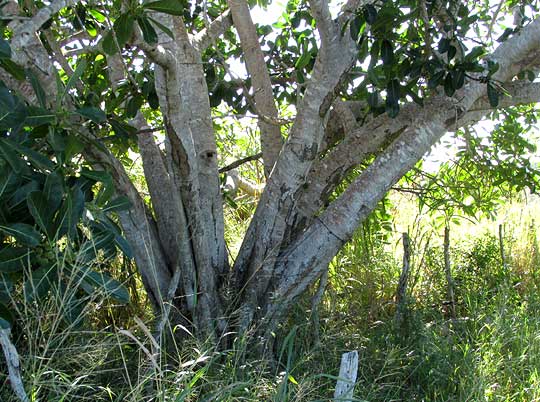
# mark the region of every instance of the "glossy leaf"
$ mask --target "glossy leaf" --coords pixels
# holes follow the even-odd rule
[[[13,237],[22,244],[27,245],[32,247],[36,246],[40,243],[41,237],[38,231],[37,231],[30,225],[23,223],[12,223],[10,224],[0,225],[0,230],[6,234]]]
[[[31,254],[30,254],[28,248],[8,246],[0,249],[0,273],[8,273],[17,272],[22,270],[28,266],[28,262]]]
[[[137,20],[139,26],[143,34],[143,38],[147,43],[152,45],[157,43],[158,39],[158,37],[157,33],[151,24],[149,20],[145,17],[138,17]]]
[[[182,16],[184,12],[184,8],[182,4],[179,0],[160,0],[156,1],[153,1],[142,5],[144,8],[164,13],[178,16]]]
[[[116,19],[113,26],[117,41],[121,49],[131,37],[134,31],[134,17],[127,13],[123,13]]]

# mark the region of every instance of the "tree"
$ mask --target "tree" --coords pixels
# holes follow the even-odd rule
[[[9,1],[3,6],[2,81],[31,104],[41,101],[55,113],[56,120],[45,123],[49,130],[84,143],[84,163],[111,173],[117,193],[130,199],[132,210],[119,212],[119,220],[131,248],[147,292],[157,314],[173,295],[177,309],[201,336],[218,336],[232,329],[244,333],[252,329],[267,341],[298,297],[317,283],[331,260],[386,193],[445,133],[479,121],[496,108],[540,101],[540,84],[533,81],[540,65],[540,20],[530,18],[536,11],[535,6],[502,1],[496,11],[470,2],[349,0],[335,13],[324,0],[289,1],[286,13],[275,27],[254,25],[245,0],[214,1],[202,4],[174,0],[101,2],[76,0],[55,0],[49,3],[30,1],[19,4]],[[224,237],[224,222],[213,108],[225,103],[233,113],[253,113],[257,116],[266,184],[240,250],[231,267]],[[150,200],[143,199],[123,165],[129,149],[140,153]],[[250,77],[246,79],[232,79],[227,63],[241,57]],[[512,11],[517,15],[514,26],[503,31],[498,43],[492,39]],[[292,122],[280,118],[278,106],[294,105],[296,113]],[[154,133],[164,133],[164,147],[160,146]],[[61,81],[69,81],[67,96],[57,96],[66,90]]]

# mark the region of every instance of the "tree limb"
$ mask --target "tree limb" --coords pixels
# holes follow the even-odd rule
[[[251,76],[256,110],[271,119],[278,120],[278,111],[275,105],[271,81],[262,50],[259,42],[256,28],[252,20],[248,5],[245,0],[228,0],[234,25],[239,35],[248,73]],[[272,124],[263,120],[259,120],[259,126],[261,133],[261,143],[265,172],[265,176],[268,177],[277,159],[282,146],[281,130],[279,125]]]
[[[0,329],[0,343],[5,357],[9,375],[9,381],[12,389],[17,397],[23,402],[29,402],[29,399],[25,391],[20,371],[20,362],[18,354],[14,344],[11,342],[9,329]]]
[[[192,42],[197,49],[202,52],[213,44],[219,36],[223,35],[233,24],[233,22],[230,10],[226,10],[226,11],[210,23],[208,27],[199,32],[193,37]]]
[[[261,158],[262,156],[262,152],[259,152],[259,153],[242,158],[234,162],[219,169],[219,173],[225,173],[234,169],[248,162],[257,160]]]

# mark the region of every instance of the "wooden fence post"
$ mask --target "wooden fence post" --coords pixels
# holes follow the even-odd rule
[[[336,386],[334,396],[334,401],[349,402],[353,400],[353,393],[357,377],[358,365],[358,351],[353,351],[342,354],[339,376]]]
[[[451,314],[452,318],[456,319],[456,303],[455,298],[454,283],[451,271],[450,248],[450,229],[447,223],[444,230],[444,261],[445,271],[447,282],[447,291],[450,305],[451,309]]]
[[[403,241],[403,264],[401,273],[398,285],[396,292],[396,309],[395,320],[396,324],[401,325],[404,318],[406,305],[406,299],[408,280],[410,269],[410,242],[409,238],[408,233],[404,232],[402,235]]]
[[[504,246],[504,229],[502,224],[499,224],[498,230],[499,238],[500,253],[502,265],[504,271],[506,274],[507,269],[506,258]]]

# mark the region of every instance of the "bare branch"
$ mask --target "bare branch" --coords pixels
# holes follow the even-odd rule
[[[311,10],[313,16],[316,21],[317,28],[319,32],[323,46],[328,46],[332,39],[335,34],[335,26],[334,22],[330,13],[328,2],[327,0],[310,0],[309,2]]]
[[[230,10],[227,10],[217,18],[211,22],[209,26],[195,35],[193,39],[194,46],[200,51],[203,51],[214,43],[219,36],[223,35],[233,24],[232,16],[231,15]]]
[[[230,164],[219,169],[219,173],[225,173],[234,169],[246,163],[260,159],[262,156],[262,152],[259,152],[259,153],[242,158]]]
[[[14,344],[11,342],[9,329],[0,329],[0,343],[5,357],[9,375],[9,381],[12,389],[21,402],[28,402],[29,399],[25,391],[21,375],[21,370],[19,356]]]
[[[46,7],[42,8],[29,20],[22,23],[18,23],[15,29],[14,36],[11,44],[16,48],[24,48],[27,44],[31,36],[35,34],[41,27],[46,22],[54,15],[62,9],[66,7],[74,5],[80,2],[80,0],[56,0]]]

